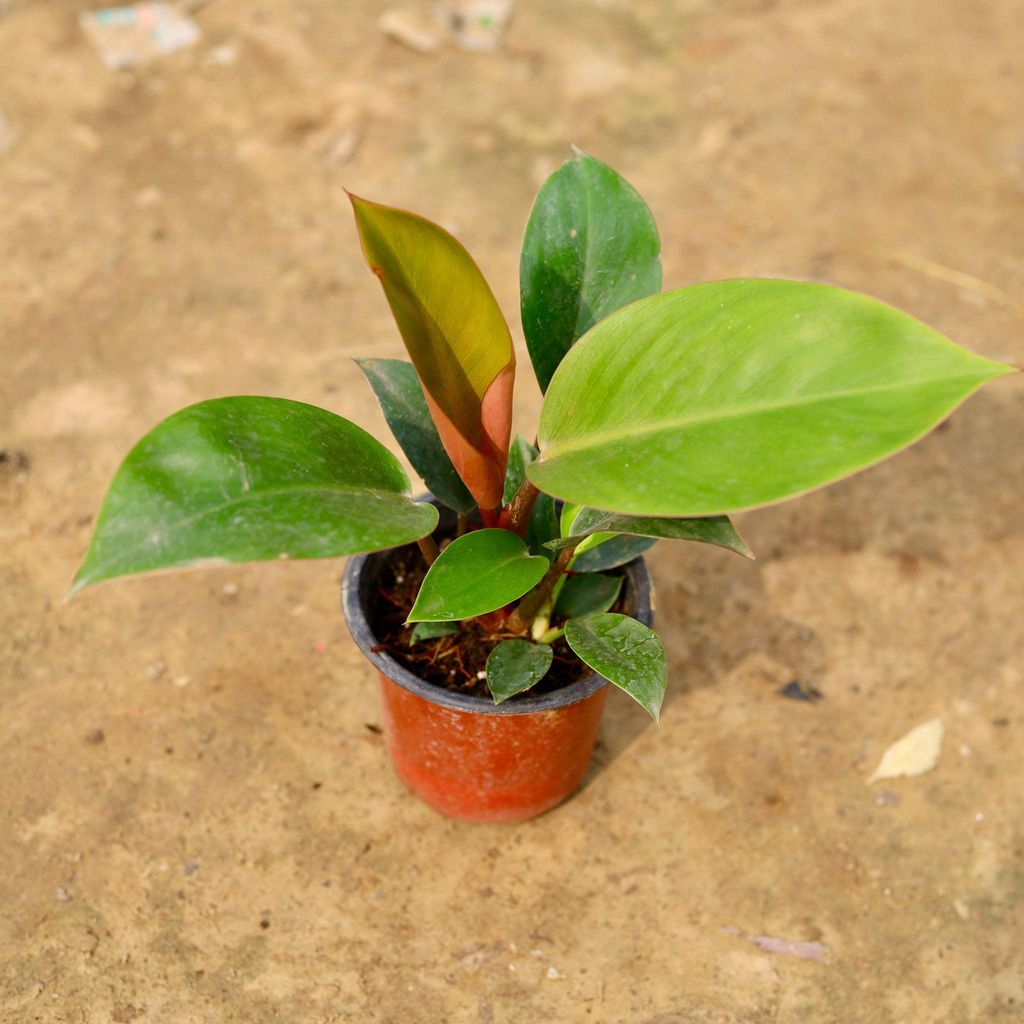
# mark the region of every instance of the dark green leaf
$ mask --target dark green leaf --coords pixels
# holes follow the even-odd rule
[[[491,651],[486,664],[487,684],[496,705],[511,697],[532,687],[547,674],[553,659],[553,651],[549,644],[537,644],[524,640],[514,639],[501,642]]]
[[[521,436],[517,436],[510,449],[506,473],[502,502],[507,505],[512,499],[526,478],[526,468],[537,455],[537,449],[528,441]]]
[[[573,571],[590,573],[606,570],[627,564],[651,548],[657,541],[653,538],[625,536],[613,537],[588,550],[577,554],[572,564]]]
[[[543,491],[572,502],[638,516],[710,516],[773,503],[827,484],[866,467],[919,439],[987,380],[1012,372],[1012,368],[966,351],[909,316],[868,297],[829,286],[778,280],[736,280],[692,286],[638,301],[601,321],[567,354],[548,390],[541,418],[539,458],[528,468],[528,477]]]
[[[595,573],[579,573],[566,578],[554,607],[554,614],[574,618],[607,611],[615,602],[621,589],[623,581],[622,576],[608,576]]]
[[[449,544],[429,568],[407,622],[464,620],[498,609],[521,597],[535,586],[546,572],[549,563],[544,558],[530,555],[522,539],[512,532],[501,529],[484,529],[469,533]]]
[[[409,460],[432,494],[448,507],[463,515],[469,513],[476,504],[454,467],[443,447],[414,368],[410,362],[394,359],[356,359],[373,389],[388,424]]]
[[[460,628],[457,622],[433,622],[425,621],[416,623],[410,638],[410,644],[415,644],[419,642],[456,634]]]
[[[71,592],[108,578],[152,570],[269,559],[331,557],[375,550],[408,543],[430,533],[439,519],[435,507],[411,501],[409,480],[395,457],[365,431],[333,413],[302,403],[273,398],[239,397],[210,400],[184,409],[159,424],[136,445],[117,472],[98,517],[93,539]]]
[[[540,389],[545,391],[555,370],[574,342],[594,324],[619,307],[661,290],[661,271],[658,234],[651,212],[637,192],[617,172],[598,160],[579,152],[548,178],[538,194],[526,228],[520,266],[522,324]]]
[[[555,551],[576,543],[579,538],[605,532],[624,535],[697,541],[723,547],[748,557],[754,557],[727,516],[685,519],[633,517],[584,508],[571,524],[571,536],[548,541],[547,546]]]
[[[565,637],[570,647],[585,664],[630,695],[657,720],[667,684],[667,657],[661,641],[653,631],[635,619],[615,613],[604,613],[571,620],[567,623]]]
[[[536,500],[528,524],[525,538],[530,551],[534,554],[542,556],[551,562],[554,557],[553,552],[546,546],[547,542],[557,537],[559,532],[558,521],[555,502],[550,496],[541,493]]]

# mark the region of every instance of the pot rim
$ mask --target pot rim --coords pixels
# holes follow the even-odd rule
[[[371,559],[385,557],[392,549],[348,557],[341,583],[342,610],[352,637],[367,659],[388,679],[410,692],[430,702],[463,712],[494,715],[521,715],[552,711],[583,701],[609,684],[608,680],[594,672],[567,686],[543,695],[522,697],[498,704],[486,698],[450,691],[422,679],[382,650],[374,650],[379,642],[371,627],[360,599],[360,585],[363,574]],[[652,588],[644,557],[639,557],[621,567],[631,587],[635,606],[632,616],[649,627],[653,622]]]

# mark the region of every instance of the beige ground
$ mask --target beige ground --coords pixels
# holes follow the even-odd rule
[[[659,730],[617,696],[588,787],[563,809],[521,827],[473,827],[440,819],[400,789],[368,724],[378,720],[375,685],[339,622],[336,563],[276,564],[110,585],[59,606],[119,456],[144,430],[185,402],[228,393],[271,393],[319,403],[386,434],[349,355],[399,353],[380,291],[361,266],[341,185],[433,215],[460,232],[514,315],[518,240],[536,184],[574,142],[620,167],[650,200],[663,230],[667,283],[758,273],[826,278],[891,300],[987,355],[1024,361],[1020,299],[1024,291],[1024,16],[1019,0],[523,0],[500,55],[416,54],[383,40],[374,26],[382,4],[352,0],[220,0],[203,11],[203,45],[137,74],[107,72],[83,41],[71,0],[0,1],[0,102],[8,127],[0,164],[0,446],[13,453],[0,468],[0,1022],[239,1024],[577,1024],[1012,1022],[1024,1019],[1024,665],[1024,380],[1000,381],[922,446],[823,495],[743,519],[756,565],[713,551],[663,545],[654,564],[674,692]],[[939,768],[921,778],[868,787],[864,780],[889,742],[933,715],[948,729]],[[743,933],[825,943],[824,963],[763,951]],[[813,707],[774,695],[793,677],[826,695]],[[999,292],[914,267],[923,257],[975,276]],[[539,396],[524,372],[517,411],[528,430]]]

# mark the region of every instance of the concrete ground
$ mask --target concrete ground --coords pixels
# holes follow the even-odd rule
[[[535,188],[574,143],[620,168],[649,200],[663,232],[666,285],[756,274],[818,278],[877,294],[988,356],[1024,362],[1024,18],[1017,0],[522,0],[498,54],[416,53],[382,37],[378,1],[219,0],[200,11],[201,44],[135,72],[104,69],[76,24],[83,1],[0,0],[0,511],[0,1020],[7,1024],[535,1024],[852,1024],[996,1024],[1024,1018],[1024,663],[1024,380],[998,381],[919,447],[817,496],[741,518],[759,561],[663,543],[653,563],[673,683],[660,729],[616,693],[587,786],[565,807],[520,827],[471,826],[441,819],[401,789],[385,760],[374,679],[340,624],[337,561],[252,566],[109,584],[61,606],[106,485],[124,452],[149,426],[187,402],[229,393],[277,394],[320,404],[388,436],[351,356],[401,352],[383,297],[361,263],[342,186],[440,219],[470,246],[515,323],[518,245]],[[920,778],[865,784],[886,746],[934,716],[946,725],[939,765]],[[540,401],[523,353],[517,424],[530,431]],[[777,695],[793,679],[824,694],[812,705]]]

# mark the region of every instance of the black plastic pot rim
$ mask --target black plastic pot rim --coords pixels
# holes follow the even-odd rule
[[[388,557],[389,550],[350,557],[347,562],[341,584],[342,607],[350,633],[367,658],[384,676],[408,691],[432,703],[468,713],[498,715],[520,715],[553,711],[583,701],[610,683],[598,674],[591,674],[567,686],[543,695],[519,697],[497,705],[490,699],[451,691],[425,681],[399,663],[383,650],[376,649],[380,642],[373,632],[360,596],[362,577],[371,559]],[[630,586],[633,603],[632,616],[649,627],[653,622],[651,583],[643,557],[626,564],[624,571]]]

